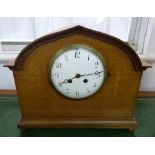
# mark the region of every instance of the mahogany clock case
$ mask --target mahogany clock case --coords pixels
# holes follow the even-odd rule
[[[9,67],[13,72],[14,78],[19,99],[22,117],[17,126],[21,128],[127,128],[132,129],[137,126],[136,120],[134,118],[134,111],[136,98],[140,83],[143,71],[149,66],[143,64],[133,49],[124,42],[116,38],[106,34],[83,27],[78,25],[73,27],[50,34],[40,38],[34,41],[22,50],[15,61],[9,63],[4,67]],[[56,91],[49,81],[49,67],[51,60],[60,49],[73,44],[83,44],[92,47],[98,51],[106,61],[106,64],[109,74],[105,83],[95,95],[81,100],[74,100],[66,98]]]

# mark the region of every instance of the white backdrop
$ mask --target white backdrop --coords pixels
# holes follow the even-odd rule
[[[0,40],[3,41],[12,41],[16,40],[19,41],[32,40],[63,27],[79,24],[87,27],[107,33],[108,33],[117,37],[123,40],[127,40],[128,38],[128,33],[130,17],[120,17],[110,18],[106,17],[102,18],[88,17],[41,17],[24,17],[26,18],[20,17],[14,17],[2,18],[4,17],[0,18]]]

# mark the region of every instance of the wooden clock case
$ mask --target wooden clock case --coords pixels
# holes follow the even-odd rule
[[[106,34],[80,26],[79,25],[50,34],[40,38],[34,41],[24,48],[15,60],[5,65],[7,67],[13,71],[14,78],[19,99],[21,113],[22,117],[17,127],[24,129],[27,128],[123,128],[134,129],[137,125],[136,121],[134,118],[134,112],[137,94],[140,84],[143,71],[150,66],[143,65],[140,59],[134,50],[124,42],[116,38]],[[98,50],[105,60],[108,71],[108,76],[106,82],[96,94],[86,99],[78,100],[69,99],[61,95],[54,88],[49,79],[49,75],[48,71],[50,62],[56,53],[58,51],[62,48],[72,44],[84,44],[92,47]]]

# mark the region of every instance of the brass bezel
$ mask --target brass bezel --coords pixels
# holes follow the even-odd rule
[[[57,51],[52,59],[51,59],[48,70],[49,79],[50,83],[55,89],[58,93],[69,99],[75,100],[79,100],[88,98],[96,94],[101,88],[105,83],[107,79],[108,74],[108,70],[106,65],[105,60],[100,52],[91,46],[90,45],[82,44],[71,44],[69,45],[68,45],[64,47]],[[82,47],[88,49],[93,53],[99,57],[102,63],[105,70],[104,74],[105,74],[104,78],[101,85],[98,89],[98,90],[88,96],[80,98],[75,98],[67,96],[61,93],[54,85],[51,77],[51,73],[52,67],[54,63],[56,58],[60,56],[60,55],[64,53],[68,50],[74,48],[79,48],[77,47]]]

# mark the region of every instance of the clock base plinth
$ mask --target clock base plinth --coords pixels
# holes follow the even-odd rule
[[[21,119],[19,123],[18,124],[18,128],[22,129],[20,130],[31,128],[108,128],[125,129],[133,130],[137,127],[137,123],[135,119],[129,119],[117,120],[113,120],[107,119],[109,120],[97,119],[64,119],[60,118],[54,119],[47,119],[43,118],[41,119],[37,118],[33,119],[28,118],[24,119]]]

